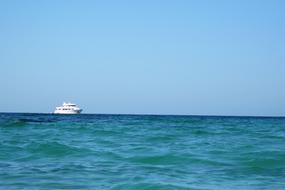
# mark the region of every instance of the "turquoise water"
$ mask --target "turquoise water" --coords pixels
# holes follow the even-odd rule
[[[0,189],[7,189],[144,189],[207,189],[211,190],[232,189],[285,189],[285,118],[230,117],[169,116],[103,115],[71,115],[67,116],[44,114],[0,114]]]

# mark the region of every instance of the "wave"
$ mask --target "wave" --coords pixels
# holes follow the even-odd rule
[[[61,157],[73,155],[79,155],[90,154],[92,151],[90,149],[84,148],[79,148],[72,146],[55,142],[47,142],[45,143],[40,143],[42,144],[36,143],[32,143],[27,146],[27,151],[28,151],[32,154],[38,154],[43,156],[44,155],[48,157]]]
[[[185,190],[202,190],[198,188],[193,188],[189,187],[189,184],[186,188],[186,186],[169,184],[165,183],[148,183],[144,182],[146,183],[136,183],[132,184],[128,183],[124,184],[116,185],[111,188],[113,190],[117,190],[126,189],[135,190],[139,189],[148,190],[161,190],[159,189],[168,190],[176,189]]]
[[[22,127],[28,124],[28,122],[24,120],[18,119],[12,119],[14,120],[2,121],[4,120],[0,121],[0,127]]]
[[[55,120],[49,119],[43,119],[39,118],[35,119],[23,118],[16,118],[14,119],[4,119],[0,120],[0,127],[22,127],[29,124],[38,123],[48,123],[55,122]]]
[[[138,164],[155,165],[194,165],[199,166],[197,165],[208,166],[229,166],[230,164],[225,162],[212,159],[207,159],[193,155],[183,155],[167,154],[163,154],[165,155],[149,156],[136,156],[129,158],[130,161]]]

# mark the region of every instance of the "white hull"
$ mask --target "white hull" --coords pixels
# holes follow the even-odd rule
[[[54,114],[80,114],[82,112],[82,108],[81,110],[80,108],[75,105],[77,104],[69,103],[63,103],[63,105],[59,107],[56,107],[55,112],[54,110]]]
[[[58,111],[60,110],[56,110],[55,109],[54,114],[80,114],[81,113],[81,109],[80,111],[76,111],[62,110]]]

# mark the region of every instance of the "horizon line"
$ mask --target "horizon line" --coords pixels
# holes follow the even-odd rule
[[[241,117],[264,118],[285,118],[285,116],[261,115],[260,116],[256,115],[219,115],[209,114],[211,115],[203,114],[165,114],[147,113],[89,113],[71,114],[55,114],[51,112],[1,112],[0,110],[0,114],[41,114],[60,115],[124,115],[143,116],[180,116],[205,117]]]

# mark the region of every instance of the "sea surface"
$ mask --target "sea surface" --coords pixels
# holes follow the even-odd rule
[[[189,116],[130,115],[90,115],[86,114],[78,115],[26,114],[13,114],[1,113],[0,118],[0,189],[111,189],[115,190],[126,189],[141,189],[145,190],[162,189],[170,190],[174,189],[217,190],[232,189],[236,190],[253,189],[266,189],[270,190],[285,189],[285,118]]]

